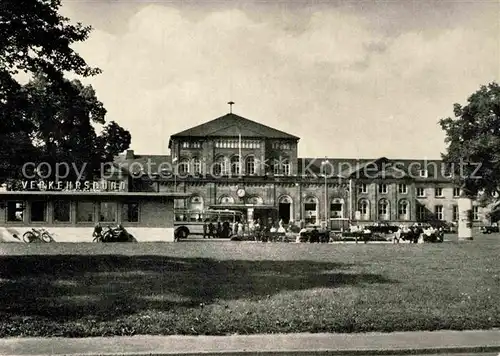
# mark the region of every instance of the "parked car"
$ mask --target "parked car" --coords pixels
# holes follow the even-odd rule
[[[436,220],[438,221],[434,221],[430,222],[430,225],[435,228],[437,229],[442,228],[443,232],[446,233],[453,233],[457,231],[457,229],[455,223],[446,221],[444,221]]]
[[[299,233],[299,241],[302,242],[329,242],[330,236],[330,231],[319,226],[309,226]]]
[[[366,226],[367,229],[371,231],[371,233],[388,234],[390,234],[395,232],[400,228],[397,226],[388,224],[388,223],[383,222],[379,222],[369,226]]]
[[[480,231],[484,234],[496,233],[500,232],[499,226],[497,225],[490,225],[488,226],[482,226],[480,229]]]

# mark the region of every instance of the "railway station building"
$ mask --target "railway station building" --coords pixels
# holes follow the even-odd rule
[[[299,137],[248,119],[231,112],[202,124],[171,135],[169,142],[170,155],[139,155],[130,150],[116,159],[116,165],[126,168],[139,190],[146,188],[158,192],[181,192],[190,194],[182,208],[201,210],[209,208],[240,210],[244,212],[248,219],[256,219],[266,216],[266,211],[273,210],[284,223],[301,221],[305,224],[327,224],[331,229],[344,228],[349,221],[359,224],[368,224],[381,221],[403,225],[432,220],[457,221],[460,190],[455,184],[449,168],[440,160],[417,160],[383,157],[364,159],[329,157],[308,158],[298,157]],[[478,204],[474,203],[473,212],[476,223],[485,218]]]

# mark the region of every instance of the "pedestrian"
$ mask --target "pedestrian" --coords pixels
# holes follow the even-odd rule
[[[207,237],[208,229],[208,220],[207,218],[204,222],[203,227],[203,238],[205,239]]]
[[[220,238],[222,235],[222,229],[223,231],[222,225],[220,221],[217,222],[217,227],[216,234],[217,238]]]

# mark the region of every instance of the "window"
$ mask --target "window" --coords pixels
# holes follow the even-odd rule
[[[24,218],[24,209],[25,207],[24,202],[20,201],[9,201],[7,204],[7,221],[12,222],[22,222]]]
[[[102,222],[116,222],[117,214],[117,208],[116,203],[112,202],[102,202],[100,203],[99,212],[99,221]]]
[[[399,202],[398,209],[398,214],[399,220],[409,220],[410,218],[409,209],[409,205],[408,201],[404,200],[403,200]]]
[[[389,203],[387,200],[383,199],[379,201],[378,207],[378,211],[379,219],[382,220],[388,220],[390,219],[389,208]]]
[[[417,197],[425,197],[425,188],[421,187],[417,187],[416,189],[416,193]]]
[[[453,212],[452,221],[458,221],[459,216],[459,212],[458,207],[457,205],[453,205]]]
[[[215,148],[239,148],[240,144],[238,139],[234,139],[236,140],[221,140],[215,141]],[[248,140],[242,140],[241,143],[241,148],[246,149],[256,149],[260,148],[260,141]],[[195,148],[201,148],[201,143],[198,143],[198,147]]]
[[[182,144],[182,148],[201,148],[201,142],[183,142]]]
[[[204,202],[202,197],[197,195],[193,195],[189,200],[189,209],[191,210],[202,211],[204,207]]]
[[[369,220],[370,216],[369,205],[368,201],[364,199],[363,199],[359,201],[358,205],[358,209],[360,213],[360,219],[363,220]]]
[[[382,184],[379,185],[379,193],[384,194],[388,193],[387,192],[387,184],[382,183]]]
[[[189,161],[186,159],[182,159],[178,165],[178,174],[184,174],[189,173]]]
[[[219,203],[222,204],[234,204],[234,199],[231,197],[226,195],[219,197]]]
[[[475,221],[479,220],[479,206],[473,206],[473,220]]]
[[[368,192],[368,188],[366,183],[361,183],[358,187],[358,192],[364,194],[366,194]]]
[[[426,207],[422,205],[418,205],[417,208],[417,220],[421,221],[426,219],[427,215],[427,211]]]
[[[281,173],[280,165],[278,161],[275,161],[274,165],[273,166],[273,174],[276,175],[280,175]]]
[[[456,187],[457,188],[454,188],[453,192],[453,196],[455,197],[459,197],[461,194],[461,189]]]
[[[71,202],[62,200],[63,201],[54,201],[53,210],[54,215],[53,218],[54,218],[54,222],[70,222],[70,203]]]
[[[453,167],[454,168],[453,163],[450,167],[450,165],[442,165],[441,168],[441,174],[443,178],[447,178],[450,179],[454,177]]]
[[[438,205],[436,206],[435,207],[435,217],[439,220],[443,220],[443,206],[439,205]]]
[[[127,202],[122,205],[122,221],[127,222],[139,222],[139,203],[135,202]]]
[[[77,202],[77,214],[76,219],[77,217],[77,222],[91,222],[95,219],[93,218],[94,214],[94,206],[93,202]]]
[[[291,148],[291,144],[286,142],[273,142],[272,147],[273,149],[284,150],[290,150]]]
[[[426,170],[420,170],[419,172],[419,176],[423,178],[427,178],[428,176],[428,171]]]
[[[194,157],[196,158],[193,158],[193,173],[196,174],[201,174],[202,172],[201,166],[201,162],[199,158],[198,157]]]
[[[30,220],[33,222],[42,222],[46,221],[46,209],[47,205],[45,201],[32,201],[31,203],[30,216]]]
[[[238,175],[240,174],[240,159],[238,155],[231,157],[231,174]]]
[[[435,196],[438,197],[442,197],[443,195],[443,189],[440,187],[436,187],[435,190]]]
[[[330,203],[330,218],[342,218],[343,216],[344,199],[335,198]]]
[[[216,159],[216,160],[213,171],[214,175],[227,175],[228,171],[228,163],[226,158],[222,156],[221,156]]]
[[[290,170],[291,167],[289,162],[288,160],[284,160],[282,163],[282,172],[283,174],[288,176],[291,173]]]
[[[398,192],[401,194],[407,194],[408,190],[407,185],[403,183],[398,185]]]
[[[250,156],[246,158],[246,164],[245,171],[246,169],[246,174],[250,175],[254,175],[255,173],[255,158],[254,156]]]
[[[318,204],[317,206],[317,201],[314,197],[310,197],[305,200],[304,208],[305,216],[305,223],[308,224],[316,224],[317,220],[317,210]]]

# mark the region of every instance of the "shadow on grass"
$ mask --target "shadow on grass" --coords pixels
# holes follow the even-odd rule
[[[395,283],[380,275],[348,273],[349,265],[308,261],[272,261],[216,260],[204,258],[175,258],[160,256],[139,256],[105,255],[88,256],[76,255],[39,255],[35,256],[0,256],[0,312],[13,316],[40,316],[55,320],[75,320],[84,316],[102,320],[109,320],[151,309],[162,311],[199,307],[200,303],[208,304],[219,301],[241,299],[261,299],[285,291],[297,291],[315,288],[330,288],[377,283]]]

